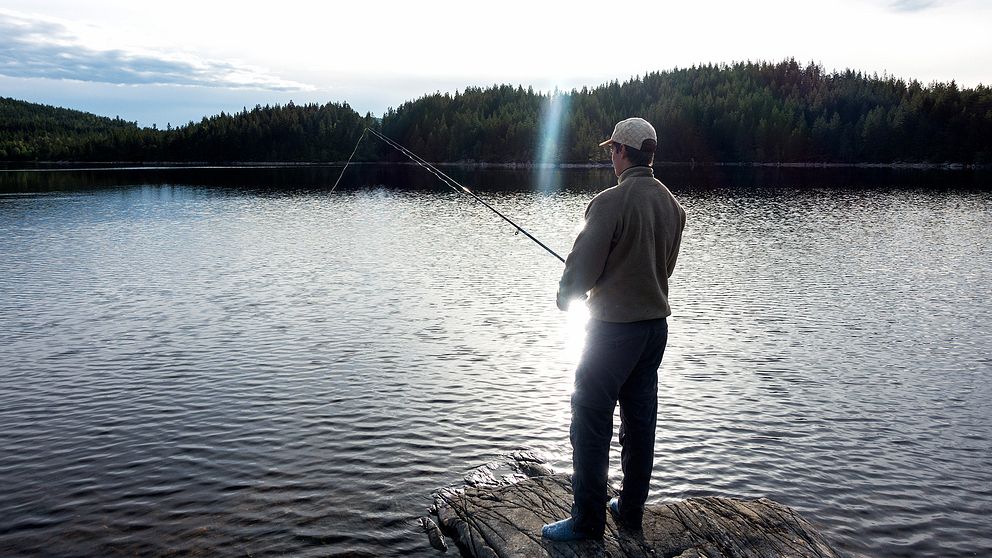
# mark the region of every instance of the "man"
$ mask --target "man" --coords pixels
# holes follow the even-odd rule
[[[605,527],[607,506],[621,527],[639,530],[652,472],[657,411],[657,374],[667,342],[667,318],[671,313],[668,298],[668,280],[674,270],[685,222],[685,211],[670,192],[653,174],[651,166],[658,139],[654,127],[642,118],[630,118],[617,123],[611,138],[599,144],[608,148],[619,183],[595,196],[586,209],[584,228],[577,237],[566,262],[557,297],[558,308],[566,310],[570,301],[586,297],[590,315],[584,352],[575,373],[570,436],[573,452],[573,504],[570,518],[543,526],[542,534],[546,539],[560,541],[602,537]],[[606,503],[610,444],[613,432],[613,413],[618,401],[620,405],[623,484],[619,497]]]

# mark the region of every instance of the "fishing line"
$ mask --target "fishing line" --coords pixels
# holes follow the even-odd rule
[[[522,233],[564,264],[566,260],[546,245],[466,187],[459,183],[435,166],[388,137],[370,128],[366,128],[358,142],[359,144],[364,139],[366,131],[377,137],[409,158],[415,163],[424,168],[448,186],[456,191],[470,196],[514,227],[518,233]],[[348,165],[346,165],[335,184],[335,189]],[[352,155],[358,149],[357,143]]]
[[[337,180],[331,190],[332,193],[336,188],[341,179],[344,174],[344,172],[350,164],[351,161],[357,151],[359,145],[364,137],[369,128],[366,128],[363,132],[356,145],[352,153]]]

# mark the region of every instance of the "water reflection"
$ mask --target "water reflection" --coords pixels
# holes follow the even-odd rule
[[[680,191],[705,191],[712,195],[724,195],[735,190],[747,190],[752,194],[778,196],[781,190],[893,190],[918,189],[930,191],[968,190],[987,191],[992,188],[992,170],[926,170],[875,168],[802,168],[780,167],[694,166],[659,163],[655,168],[656,175],[669,186]],[[0,194],[115,188],[145,184],[157,187],[164,185],[227,188],[256,193],[273,191],[285,194],[330,189],[341,174],[342,165],[312,166],[188,167],[130,168],[125,169],[61,167],[56,171],[0,169]],[[510,192],[530,190],[552,195],[560,189],[576,192],[595,192],[617,181],[611,167],[585,168],[528,167],[510,168],[455,166],[443,166],[444,172],[475,191]],[[362,190],[383,186],[413,190],[442,190],[446,188],[431,174],[412,164],[353,164],[342,177],[339,190]],[[555,188],[542,188],[549,183]]]
[[[288,190],[231,185],[210,172],[157,184],[146,178],[46,194],[0,196],[0,356],[5,381],[0,382],[0,515],[11,519],[0,537],[3,554],[111,555],[168,553],[322,555],[342,552],[434,556],[414,520],[429,504],[429,493],[503,452],[532,447],[568,470],[568,399],[584,333],[582,306],[563,314],[553,306],[562,264],[484,209],[453,192],[411,188],[296,189],[313,170],[297,170]],[[992,437],[988,345],[992,312],[984,298],[992,273],[987,232],[992,224],[992,195],[986,190],[717,190],[692,187],[678,191],[690,215],[679,267],[673,279],[671,333],[663,367],[653,500],[700,495],[767,496],[797,507],[845,550],[873,555],[982,555],[992,548],[984,522],[992,496]],[[567,253],[593,186],[604,185],[595,173],[567,175],[573,190],[544,194],[502,190],[514,173],[474,171],[488,199],[557,251]]]

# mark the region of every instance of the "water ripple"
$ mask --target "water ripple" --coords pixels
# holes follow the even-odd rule
[[[552,305],[560,265],[483,209],[449,193],[374,189],[340,193],[270,194],[155,185],[66,196],[6,196],[0,199],[0,349],[3,379],[0,388],[0,552],[5,555],[276,555],[325,556],[434,555],[414,518],[425,512],[432,489],[459,482],[463,473],[503,452],[532,447],[561,469],[569,469],[568,397],[582,329]],[[992,553],[986,520],[992,509],[992,436],[988,350],[992,313],[984,298],[992,273],[987,232],[992,224],[992,198],[986,193],[813,191],[776,193],[682,192],[690,218],[679,269],[673,279],[671,333],[662,373],[653,501],[708,495],[768,496],[799,509],[847,552],[877,556],[960,556]],[[566,252],[589,194],[489,193],[498,205],[559,252]],[[618,455],[610,479],[619,482]]]

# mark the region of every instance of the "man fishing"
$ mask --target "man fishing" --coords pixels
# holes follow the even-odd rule
[[[572,447],[574,501],[570,518],[543,526],[542,536],[550,541],[563,541],[603,537],[607,506],[621,528],[640,530],[653,466],[657,405],[658,371],[667,342],[667,318],[671,313],[668,298],[668,280],[674,270],[685,223],[685,211],[671,193],[653,174],[652,165],[657,143],[656,129],[643,118],[631,118],[618,122],[611,137],[599,145],[608,149],[619,183],[595,196],[586,209],[584,226],[567,257],[557,296],[557,306],[565,311],[571,301],[586,297],[590,316],[583,355],[575,373],[570,436]],[[623,477],[620,496],[607,502],[607,485],[614,410],[619,400],[621,420],[619,435]]]

